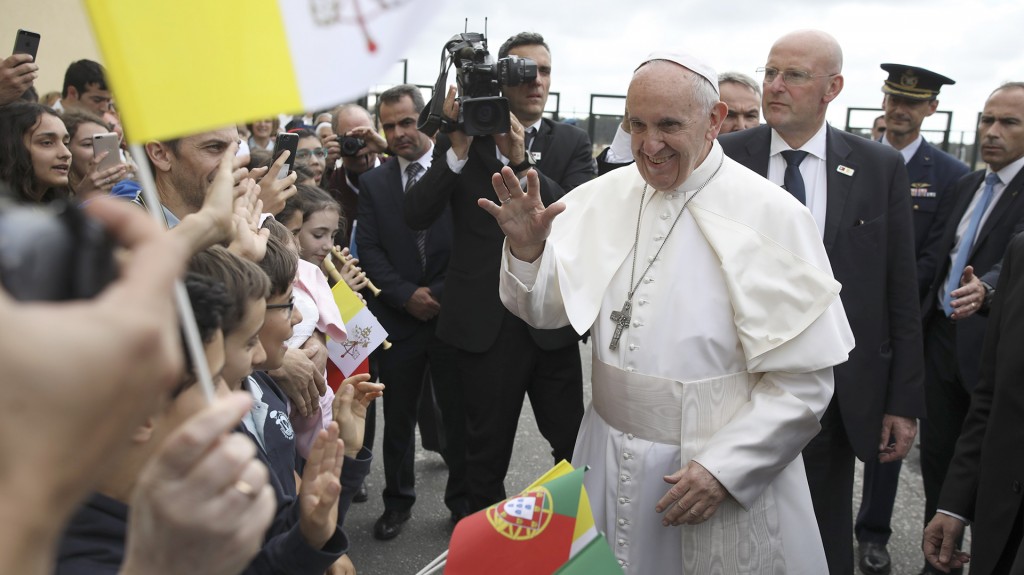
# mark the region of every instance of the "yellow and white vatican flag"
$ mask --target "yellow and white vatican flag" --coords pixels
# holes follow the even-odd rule
[[[155,139],[167,139],[282,113],[318,110],[359,97],[394,65],[430,16],[439,12],[443,0],[84,0],[130,140],[134,143]]]

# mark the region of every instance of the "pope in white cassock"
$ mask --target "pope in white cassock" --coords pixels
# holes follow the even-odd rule
[[[819,431],[819,420],[833,395],[833,366],[846,360],[854,342],[820,236],[810,212],[785,191],[724,156],[715,139],[728,109],[719,99],[716,72],[692,55],[654,52],[633,74],[626,101],[635,163],[579,187],[546,210],[541,202],[537,175],[528,173],[526,194],[509,168],[492,177],[499,204],[483,199],[478,203],[496,218],[506,235],[500,291],[506,307],[538,329],[572,325],[580,334],[590,328],[593,339],[593,396],[577,440],[572,464],[590,466],[585,482],[596,520],[626,572],[638,574],[822,574],[828,572],[799,453]]]

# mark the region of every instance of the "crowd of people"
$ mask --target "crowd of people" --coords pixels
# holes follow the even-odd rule
[[[58,99],[39,104],[33,58],[18,53],[0,61],[0,183],[7,206],[79,206],[116,241],[120,273],[95,299],[56,303],[16,301],[0,289],[0,314],[21,332],[1,349],[5,371],[0,571],[7,573],[356,573],[343,523],[352,503],[368,500],[377,402],[382,404],[383,511],[372,536],[388,541],[402,534],[415,508],[416,429],[448,467],[444,499],[452,524],[507,497],[505,481],[526,396],[554,459],[590,467],[585,479],[596,523],[626,573],[887,574],[893,569],[887,548],[901,462],[919,438],[924,495],[923,572],[1024,573],[1024,479],[1016,383],[1024,371],[1014,342],[1023,313],[1024,210],[1024,82],[993,86],[978,123],[981,168],[974,171],[920,134],[950,78],[918,66],[882,62],[881,109],[869,139],[827,125],[826,109],[844,88],[842,48],[827,32],[801,29],[778,38],[753,78],[737,72],[718,73],[706,58],[673,50],[652,52],[634,71],[615,138],[595,159],[586,132],[544,116],[554,58],[540,33],[516,33],[497,52],[535,61],[536,79],[502,89],[511,109],[508,133],[470,136],[463,131],[456,88],[440,95],[448,128],[434,138],[416,129],[425,104],[419,87],[403,84],[379,93],[373,112],[354,102],[326,111],[264,119],[145,144],[143,159],[130,155],[102,65],[85,59],[70,64]],[[360,295],[389,334],[390,347],[370,356],[369,373],[338,378],[327,343],[348,337],[331,289],[338,281]],[[173,301],[178,279],[188,294],[207,365],[187,359]],[[140,168],[152,171],[162,226],[143,212]],[[581,341],[593,347],[592,403],[584,406]],[[860,509],[852,506],[856,459],[865,462]],[[56,325],[65,357],[47,361]],[[212,403],[199,382],[202,366],[214,377]],[[295,154],[276,145],[282,132],[297,136]],[[122,142],[111,150],[93,149],[104,136]],[[960,546],[967,525],[973,529],[971,554]]]

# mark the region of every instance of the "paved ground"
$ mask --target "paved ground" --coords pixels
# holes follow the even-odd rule
[[[383,488],[381,459],[376,458],[369,480],[370,502],[354,505],[348,516],[346,528],[351,544],[351,557],[360,575],[413,575],[446,549],[451,532],[449,513],[441,502],[447,470],[440,456],[420,449],[416,469],[418,500],[411,519],[400,536],[390,542],[379,542],[372,537],[373,524],[383,511],[380,494]],[[920,548],[924,500],[917,447],[903,466],[897,503],[892,522],[893,534],[889,547],[893,562],[892,575],[913,575],[919,572],[923,564]],[[528,401],[524,407],[512,462],[505,486],[510,494],[525,487],[553,464],[547,444],[537,429]],[[590,397],[590,348],[580,348],[583,359],[586,399]],[[381,410],[378,406],[378,447],[383,434]],[[854,505],[860,500],[859,468]]]

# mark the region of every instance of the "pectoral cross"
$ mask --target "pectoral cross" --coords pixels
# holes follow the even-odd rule
[[[612,338],[609,347],[610,350],[616,350],[623,330],[629,327],[630,318],[631,304],[628,298],[620,310],[613,310],[610,315],[610,319],[616,324]]]

